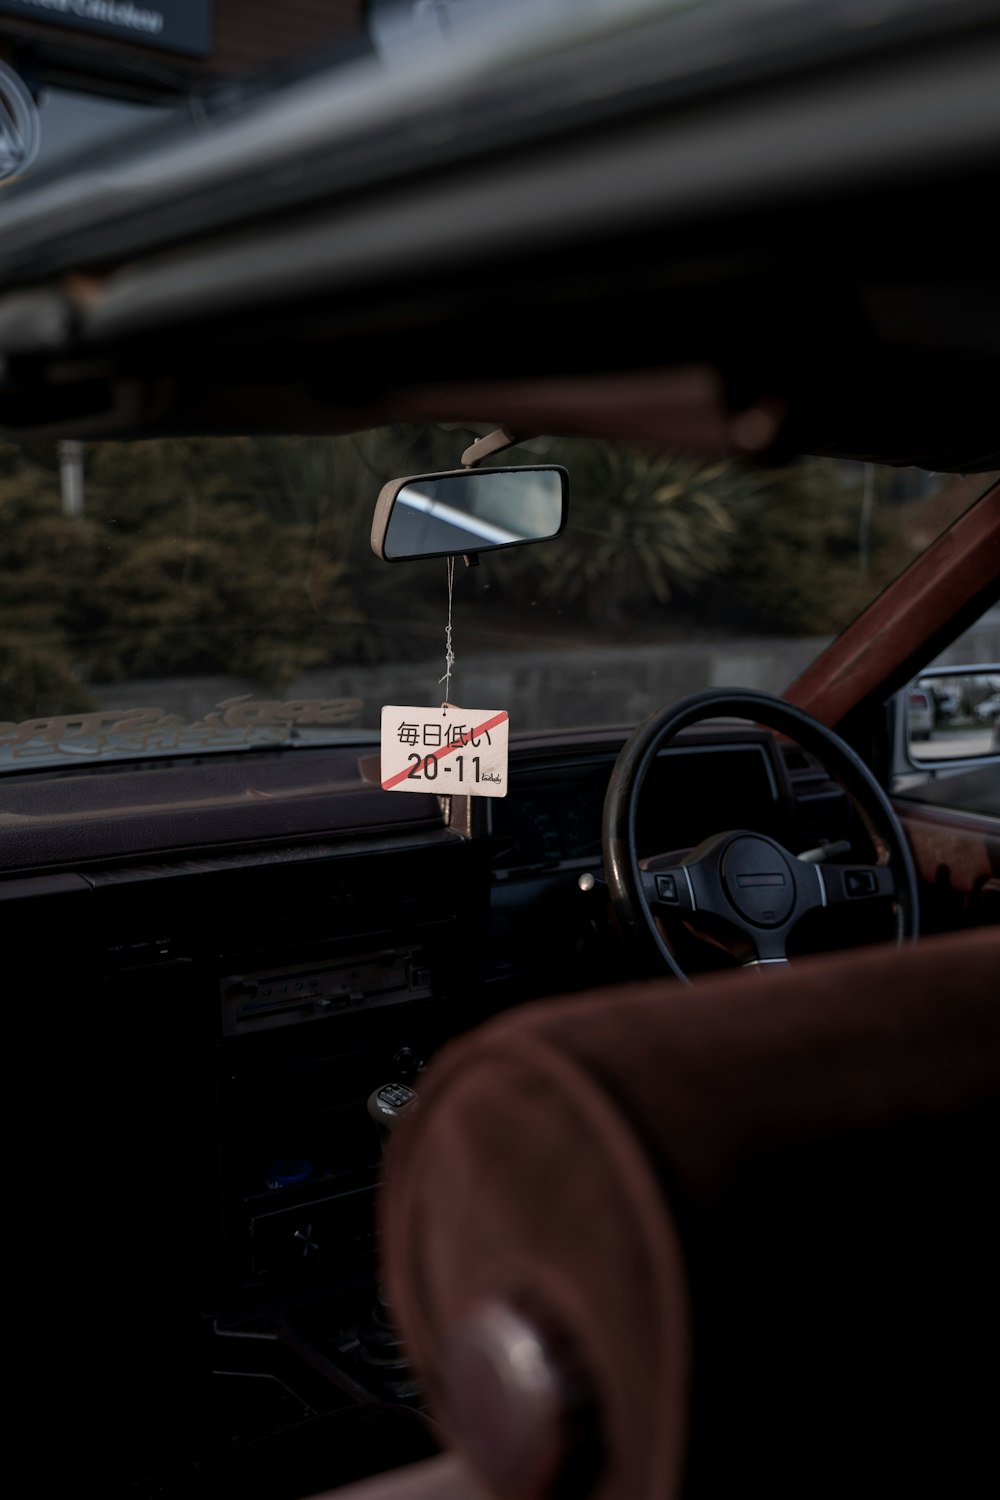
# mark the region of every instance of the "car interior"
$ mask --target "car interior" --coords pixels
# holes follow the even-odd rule
[[[8,1313],[22,1420],[47,1437],[30,1461],[114,1497],[297,1499],[350,1486],[386,1500],[696,1500],[746,1486],[776,1496],[994,1493],[998,1243],[994,1215],[1000,1088],[1000,287],[989,210],[1000,180],[1000,19],[991,3],[707,3],[625,6],[412,60],[322,55],[204,99],[0,189],[0,890],[11,1041]]]

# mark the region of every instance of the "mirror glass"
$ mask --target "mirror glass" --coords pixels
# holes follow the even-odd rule
[[[381,551],[385,559],[394,560],[473,553],[548,539],[561,531],[565,512],[565,471],[557,467],[471,470],[410,479],[396,496],[389,515]]]
[[[1000,752],[1000,667],[984,666],[933,672],[915,679],[905,692],[907,741],[911,758],[919,762],[959,760]]]

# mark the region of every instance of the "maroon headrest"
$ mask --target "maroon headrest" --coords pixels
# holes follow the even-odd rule
[[[995,1382],[1000,1261],[995,1215],[1000,1107],[1000,929],[804,961],[774,974],[730,974],[690,988],[659,981],[524,1008],[449,1047],[430,1072],[418,1113],[391,1149],[385,1223],[390,1298],[439,1418],[480,1479],[500,1496],[595,1495],[604,1500],[665,1500],[674,1495],[717,1497],[749,1487],[773,1497],[903,1493],[974,1494],[995,1486]]]

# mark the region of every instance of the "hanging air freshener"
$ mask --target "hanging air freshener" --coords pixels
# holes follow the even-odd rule
[[[383,707],[381,718],[381,786],[385,791],[410,791],[502,797],[507,793],[509,715],[505,710],[459,708],[447,699],[454,662],[452,619],[454,559],[448,558],[448,614],[445,636],[445,672],[439,681],[445,683],[445,702],[431,707],[390,705]]]
[[[387,705],[381,711],[381,786],[385,791],[412,791],[505,797],[507,786],[509,720],[506,710],[469,709],[446,703],[436,707]]]

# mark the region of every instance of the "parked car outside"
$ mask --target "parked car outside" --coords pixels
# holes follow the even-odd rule
[[[907,713],[910,741],[926,741],[930,739],[935,725],[935,717],[934,706],[931,694],[927,689],[919,687],[910,688],[907,698]]]
[[[1000,716],[1000,693],[995,693],[976,705],[974,711],[976,715],[982,722],[989,723],[995,722]]]

